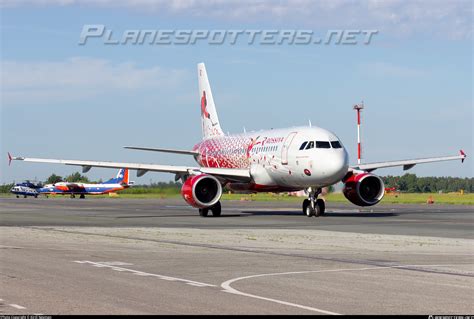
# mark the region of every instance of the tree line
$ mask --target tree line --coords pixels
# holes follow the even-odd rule
[[[47,180],[46,179],[45,184],[54,184],[62,181],[78,183],[78,182],[87,183],[101,183],[102,181],[103,180],[95,181],[91,181],[87,176],[83,175],[82,175],[78,172],[72,173],[74,174],[69,175],[64,178],[60,176],[53,173],[53,174],[49,176]]]
[[[474,193],[474,178],[444,177],[417,177],[416,174],[410,174],[408,173],[402,176],[390,176],[381,177],[385,183],[385,187],[394,187],[397,191],[412,193],[435,193],[442,192],[446,193],[451,192],[458,192],[462,190],[466,193]]]

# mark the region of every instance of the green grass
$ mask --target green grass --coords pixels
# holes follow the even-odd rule
[[[455,193],[445,193],[441,194],[435,193],[398,193],[394,194],[388,193],[384,197],[380,204],[426,204],[428,199],[431,197],[435,204],[474,205],[474,193],[465,194]],[[223,200],[252,201],[285,202],[293,202],[297,203],[302,201],[303,197],[290,196],[286,194],[260,193],[256,194],[229,194],[225,193],[222,197]],[[94,196],[94,198],[110,198],[141,199],[165,199],[174,198],[178,199],[182,196],[174,190],[167,190],[163,192],[156,192],[156,190],[131,192],[127,190],[120,192],[115,196],[104,195]],[[342,193],[332,193],[323,197],[329,202],[346,203],[349,202]],[[10,197],[15,196],[10,194],[0,194],[0,197]],[[61,198],[65,196],[59,195],[55,197]],[[50,198],[54,198],[55,196],[50,196]]]
[[[465,194],[455,193],[444,193],[440,194],[436,193],[402,193],[400,194],[386,194],[383,199],[381,203],[387,203],[414,204],[427,203],[428,199],[431,198],[435,204],[446,204],[469,205],[474,205],[474,193]]]
[[[426,204],[428,199],[431,197],[435,204],[451,204],[470,205],[474,205],[474,194],[446,193],[447,194],[417,193],[410,193],[390,194],[391,193],[385,195],[380,204]],[[298,202],[302,201],[302,197],[289,196],[285,194],[280,195],[268,193],[263,193],[259,194],[244,195],[236,194],[224,194],[222,198],[225,200],[236,200],[259,201],[279,201]],[[332,193],[323,197],[329,202],[335,202],[339,203],[348,202],[342,193]]]
[[[116,194],[118,195],[98,195],[93,197],[102,198],[110,198],[108,197],[115,198],[138,199],[163,199],[182,198],[180,194],[178,193],[149,193],[129,194],[120,192]]]

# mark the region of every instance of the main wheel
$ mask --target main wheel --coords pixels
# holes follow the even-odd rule
[[[208,215],[209,209],[207,208],[201,208],[203,209],[199,209],[199,215],[202,217],[207,217]]]
[[[221,215],[221,204],[219,200],[215,205],[210,208],[213,216],[216,217],[222,216]]]
[[[16,198],[20,198],[20,196],[16,195]]]
[[[38,198],[38,195],[34,195],[35,198]]]
[[[315,215],[315,210],[311,205],[311,203],[308,199],[306,204],[305,201],[303,204],[304,212],[307,217],[311,217]]]
[[[80,197],[81,199],[85,199],[85,195],[83,194],[81,194]]]
[[[315,204],[315,208],[316,214],[315,214],[317,217],[323,215],[324,215],[325,211],[325,203],[323,199],[317,199],[316,203]]]
[[[27,195],[24,195],[24,198],[27,198]]]
[[[307,215],[306,211],[307,207],[311,204],[310,203],[309,199],[305,199],[303,202],[302,207],[302,211],[304,215]]]

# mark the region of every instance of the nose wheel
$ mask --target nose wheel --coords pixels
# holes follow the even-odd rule
[[[311,217],[313,216],[318,217],[324,214],[325,212],[325,202],[321,199],[317,198],[320,193],[321,193],[321,189],[319,188],[315,190],[311,189],[313,188],[308,188],[307,191],[308,195],[308,199],[305,199],[302,206],[303,212],[307,217]]]

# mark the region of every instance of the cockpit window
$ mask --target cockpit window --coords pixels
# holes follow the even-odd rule
[[[309,141],[306,147],[307,150],[310,149],[314,148],[314,141]]]
[[[330,142],[332,147],[333,148],[342,148],[342,147],[339,141],[332,141]]]
[[[316,141],[316,148],[330,148],[330,143],[326,141]]]
[[[299,149],[300,150],[304,150],[306,145],[308,142],[306,141],[304,142],[303,142]]]

